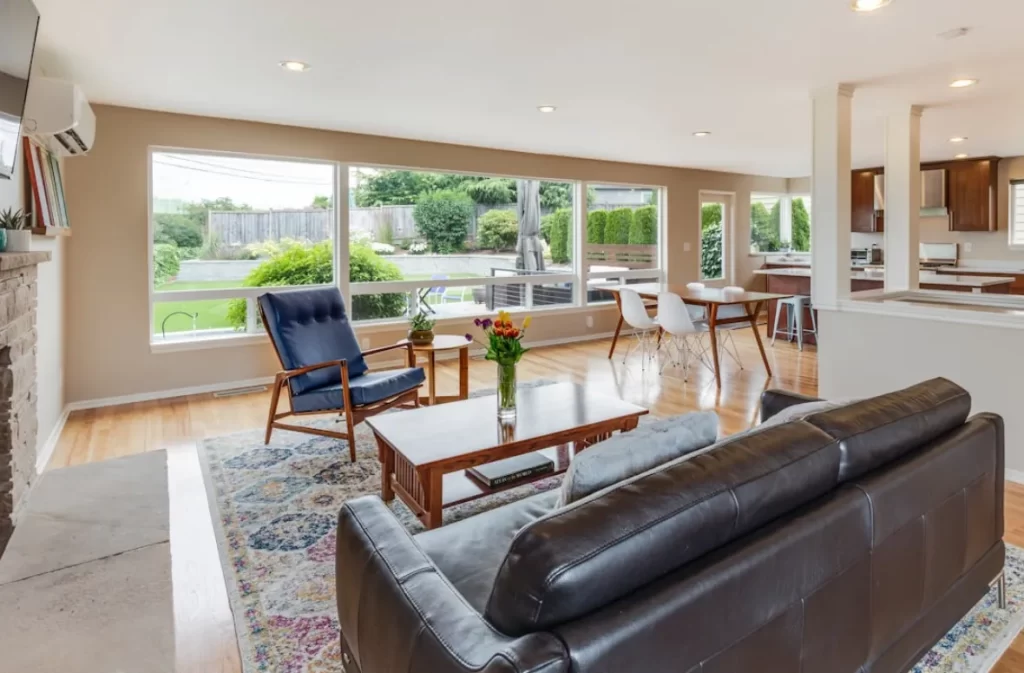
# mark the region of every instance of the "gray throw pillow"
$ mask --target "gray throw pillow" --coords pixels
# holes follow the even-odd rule
[[[719,429],[719,418],[714,412],[696,412],[644,424],[632,431],[615,435],[586,449],[573,459],[563,481],[558,506],[565,506],[630,477],[640,474],[684,455],[711,445],[716,441]]]

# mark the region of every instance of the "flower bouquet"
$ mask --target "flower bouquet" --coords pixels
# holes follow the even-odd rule
[[[521,328],[515,326],[507,312],[500,311],[496,320],[484,319],[475,319],[474,324],[482,329],[487,336],[487,350],[485,359],[496,363],[498,368],[498,385],[497,389],[498,405],[498,415],[500,419],[509,420],[516,416],[516,365],[529,349],[523,347],[521,342],[531,322],[530,316],[524,319]],[[472,334],[466,336],[472,339]]]

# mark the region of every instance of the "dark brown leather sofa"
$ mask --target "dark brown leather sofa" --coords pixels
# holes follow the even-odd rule
[[[1000,578],[1003,566],[1003,423],[999,416],[981,413],[968,420],[971,403],[966,391],[941,378],[899,391],[728,438],[709,451],[670,463],[563,508],[554,508],[552,494],[542,494],[427,533],[411,537],[379,498],[350,500],[340,511],[337,545],[337,597],[346,673],[559,673],[735,673],[895,673],[909,670]],[[762,415],[766,418],[805,398],[771,390],[763,395]]]

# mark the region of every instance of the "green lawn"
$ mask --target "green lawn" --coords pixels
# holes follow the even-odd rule
[[[167,333],[191,331],[193,326],[192,314],[199,314],[195,320],[195,329],[221,329],[233,327],[228,323],[227,316],[231,299],[200,300],[160,302],[157,294],[158,299],[154,306],[153,334],[161,334],[163,321],[167,319],[165,328]],[[186,290],[238,288],[241,281],[216,281],[182,282],[175,281],[158,286],[156,292]],[[472,301],[471,288],[465,288],[449,288],[446,292],[446,301]],[[430,275],[416,275],[403,279],[430,281]],[[473,278],[473,274],[450,274],[451,279]],[[432,304],[440,302],[440,296],[430,296],[427,302]],[[172,315],[177,312],[183,312],[190,315]]]

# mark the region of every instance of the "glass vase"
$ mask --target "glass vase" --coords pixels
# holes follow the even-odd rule
[[[497,388],[498,418],[502,420],[508,420],[516,418],[516,363],[498,363],[498,384]]]

